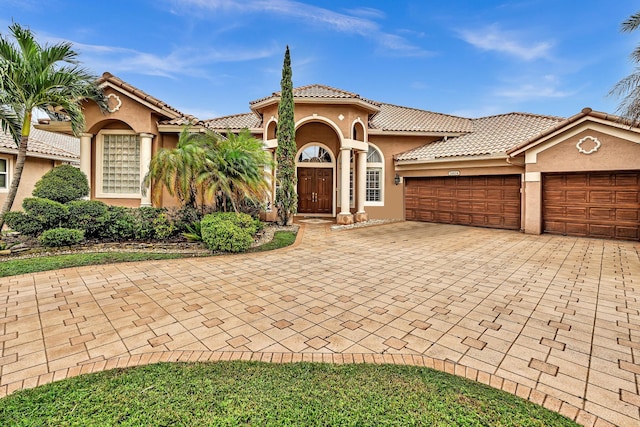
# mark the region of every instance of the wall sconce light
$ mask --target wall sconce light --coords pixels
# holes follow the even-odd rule
[[[401,181],[401,179],[399,175],[399,174],[396,173],[394,180],[395,185],[399,185]]]

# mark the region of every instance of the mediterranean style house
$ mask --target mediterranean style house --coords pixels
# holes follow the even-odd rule
[[[11,210],[20,210],[24,198],[31,197],[35,184],[46,172],[61,164],[70,164],[77,165],[80,157],[79,142],[78,138],[64,134],[54,133],[32,128],[27,149],[27,156],[20,184]],[[5,202],[9,189],[18,152],[18,147],[10,135],[0,131],[0,206]]]
[[[523,113],[512,113],[474,119],[459,117],[374,101],[350,92],[321,85],[310,85],[294,89],[299,215],[335,218],[337,223],[346,224],[373,219],[401,219],[517,230],[535,234],[546,233],[636,240],[640,239],[640,129],[626,125],[617,117],[586,109],[568,119]],[[264,148],[275,154],[279,96],[278,92],[249,103],[250,112],[206,120],[187,115],[106,72],[99,80],[110,101],[109,113],[103,114],[93,103],[85,105],[86,131],[80,137],[80,168],[90,177],[91,197],[112,204],[131,206],[151,205],[150,192],[141,192],[140,181],[145,175],[152,155],[161,148],[173,148],[184,125],[226,133],[247,129],[264,143]],[[55,132],[70,133],[69,122],[50,121],[37,127]],[[165,193],[155,204],[170,207],[177,202]],[[275,219],[275,213],[266,208],[265,219]]]

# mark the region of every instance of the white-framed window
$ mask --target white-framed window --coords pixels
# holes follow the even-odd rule
[[[384,205],[384,199],[383,195],[384,185],[384,159],[380,150],[369,142],[369,149],[367,155],[366,186],[366,195],[365,204],[372,206],[380,206]]]
[[[9,176],[10,164],[8,158],[0,157],[0,192],[7,192],[9,188],[10,182]]]
[[[120,130],[101,130],[97,137],[96,168],[96,197],[101,198],[141,198],[140,153],[140,137],[132,131]]]

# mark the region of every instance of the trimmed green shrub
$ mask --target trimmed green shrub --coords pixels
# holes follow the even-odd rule
[[[85,237],[92,237],[99,236],[102,230],[105,226],[108,209],[108,206],[103,202],[95,200],[77,200],[66,203],[69,211],[68,228],[85,230]]]
[[[85,235],[84,230],[64,228],[52,228],[54,229],[45,230],[39,238],[39,241],[43,246],[52,247],[68,246],[79,243],[84,240]]]
[[[132,211],[134,209],[116,206],[108,206],[108,210],[104,217],[105,220],[104,225],[100,231],[98,237],[113,240],[120,241],[134,239],[136,235],[136,218]]]
[[[65,203],[88,196],[89,192],[89,187],[87,178],[85,174],[77,168],[70,165],[60,165],[45,173],[40,180],[36,182],[34,190],[32,194],[35,197],[43,198],[56,201],[61,203]]]
[[[201,230],[202,240],[211,251],[242,252],[248,250],[253,242],[253,236],[256,232],[254,220],[248,215],[241,213],[216,213],[206,215],[201,222]]]
[[[204,217],[210,216],[214,216],[217,220],[222,221],[229,221],[241,228],[248,230],[251,235],[255,234],[257,231],[257,225],[255,220],[249,215],[244,213],[228,212],[215,212],[217,213],[210,214]]]
[[[23,212],[11,211],[6,213],[4,218],[7,225],[11,230],[18,232],[24,235],[33,236],[39,235],[45,228],[43,223],[37,219],[26,214]]]
[[[27,198],[23,200],[22,206],[27,215],[40,221],[43,225],[44,229],[49,229],[59,227],[67,222],[69,214],[69,210],[67,206],[54,200],[42,198]]]
[[[154,238],[161,240],[166,239],[170,237],[175,233],[175,229],[174,225],[171,221],[166,212],[162,212],[153,220]]]

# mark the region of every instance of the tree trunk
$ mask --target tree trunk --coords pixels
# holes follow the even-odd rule
[[[7,197],[0,214],[0,231],[3,227],[5,214],[10,211],[15,199],[26,159],[28,140],[29,136],[22,135],[21,138],[13,176]]]

